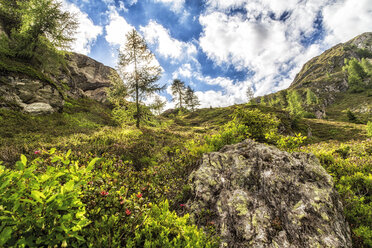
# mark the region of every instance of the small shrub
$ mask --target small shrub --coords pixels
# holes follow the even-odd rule
[[[178,217],[175,212],[170,212],[168,202],[166,201],[158,205],[154,205],[151,210],[151,212],[140,228],[136,229],[135,232],[134,238],[127,241],[126,247],[130,248],[139,247],[162,247],[167,248],[180,247],[190,247],[201,248],[218,247],[218,243],[216,239],[212,239],[207,237],[202,230],[198,229],[195,225],[189,225],[189,215],[187,214],[182,217]]]
[[[271,132],[265,135],[268,142],[274,144],[279,148],[290,152],[301,146],[303,143],[307,138],[306,136],[302,136],[302,134],[298,133],[294,136],[286,136],[278,134],[274,132]]]
[[[246,127],[245,134],[246,132],[247,137],[255,139],[258,141],[264,141],[266,134],[273,131],[276,132],[280,122],[273,114],[267,114],[262,112],[258,109],[254,109],[250,110],[243,107],[238,107],[232,115],[233,121],[236,126],[243,125]]]
[[[370,137],[372,137],[372,121],[369,121],[367,124],[366,128],[367,132],[367,136]]]

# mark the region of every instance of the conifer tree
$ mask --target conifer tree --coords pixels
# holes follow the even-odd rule
[[[184,98],[186,87],[185,88],[185,83],[178,79],[174,79],[172,84],[171,86],[171,90],[174,97],[173,100],[174,101],[176,102],[176,107],[180,108],[184,107],[182,105],[184,102]]]
[[[196,95],[194,90],[189,86],[188,86],[185,93],[185,102],[187,106],[188,107],[193,111],[194,111],[196,107],[200,105],[200,102],[197,96]]]
[[[254,97],[254,93],[252,88],[250,87],[248,87],[246,93],[248,102],[250,102]]]
[[[153,104],[150,105],[150,108],[154,110],[154,112],[158,115],[160,115],[166,104],[166,101],[161,100],[161,99],[157,94],[153,103]]]
[[[289,91],[287,97],[288,105],[288,109],[290,113],[294,116],[302,117],[302,116],[304,112],[301,102],[302,102],[301,95],[295,90],[291,90],[293,91]]]
[[[2,50],[0,51],[10,57],[15,57],[22,59],[35,66],[44,69],[52,64],[56,64],[64,59],[60,58],[65,54],[61,50],[69,48],[71,42],[78,24],[73,14],[63,10],[61,1],[55,0],[0,0],[0,18],[7,35],[8,51]]]
[[[319,102],[318,98],[315,94],[315,93],[312,92],[310,88],[309,87],[306,91],[306,104],[309,106],[313,104],[318,104]]]
[[[140,102],[147,96],[165,89],[156,83],[160,77],[161,73],[161,68],[158,64],[153,53],[149,50],[145,41],[137,32],[135,28],[126,35],[127,40],[125,44],[124,49],[119,51],[119,58],[118,69],[123,78],[127,86],[129,94],[131,94],[136,104],[136,112],[135,116],[137,129],[138,127],[139,129],[142,116],[141,106]]]

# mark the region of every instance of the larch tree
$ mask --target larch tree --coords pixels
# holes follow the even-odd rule
[[[254,97],[254,93],[252,88],[250,87],[248,87],[246,93],[248,101],[249,103]]]
[[[196,95],[194,90],[189,86],[188,86],[185,93],[185,104],[193,111],[194,111],[196,107],[200,105],[200,102],[197,96]]]
[[[166,104],[166,101],[164,101],[157,95],[156,94],[154,101],[150,106],[151,109],[158,115],[160,115]]]
[[[68,49],[70,44],[74,39],[74,35],[78,24],[74,15],[67,11],[63,10],[61,1],[55,0],[0,0],[0,17],[8,37],[9,51],[4,51],[8,57],[16,57],[34,65],[39,66],[43,69],[59,62],[63,60],[64,50]]]
[[[174,79],[172,84],[171,86],[171,90],[174,97],[173,100],[174,101],[176,102],[176,107],[180,108],[184,107],[182,105],[184,102],[184,98],[186,87],[185,88],[185,83],[178,79]]]
[[[136,111],[135,115],[136,123],[136,127],[139,128],[142,116],[141,113],[141,100],[154,93],[163,90],[164,86],[162,87],[158,84],[156,84],[161,75],[162,70],[157,61],[153,53],[149,49],[144,39],[139,35],[135,29],[134,29],[126,35],[126,42],[123,49],[119,51],[119,55],[118,70],[127,86],[129,95],[131,94],[136,104]]]

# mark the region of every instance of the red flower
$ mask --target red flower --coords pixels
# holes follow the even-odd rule
[[[127,215],[129,216],[131,213],[132,212],[128,209],[127,208],[125,212],[126,214]]]
[[[142,199],[142,193],[139,193],[135,196],[140,199],[141,197]]]
[[[103,196],[107,196],[109,193],[105,191],[102,191],[99,193]]]
[[[41,154],[41,151],[39,150],[35,150],[37,151],[34,151],[35,156],[36,155]]]
[[[185,207],[187,205],[183,204],[180,204],[180,207]]]

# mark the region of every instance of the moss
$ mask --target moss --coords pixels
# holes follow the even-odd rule
[[[323,213],[322,211],[321,216],[323,219],[323,220],[328,221],[329,221],[329,219],[328,215],[324,212]]]

